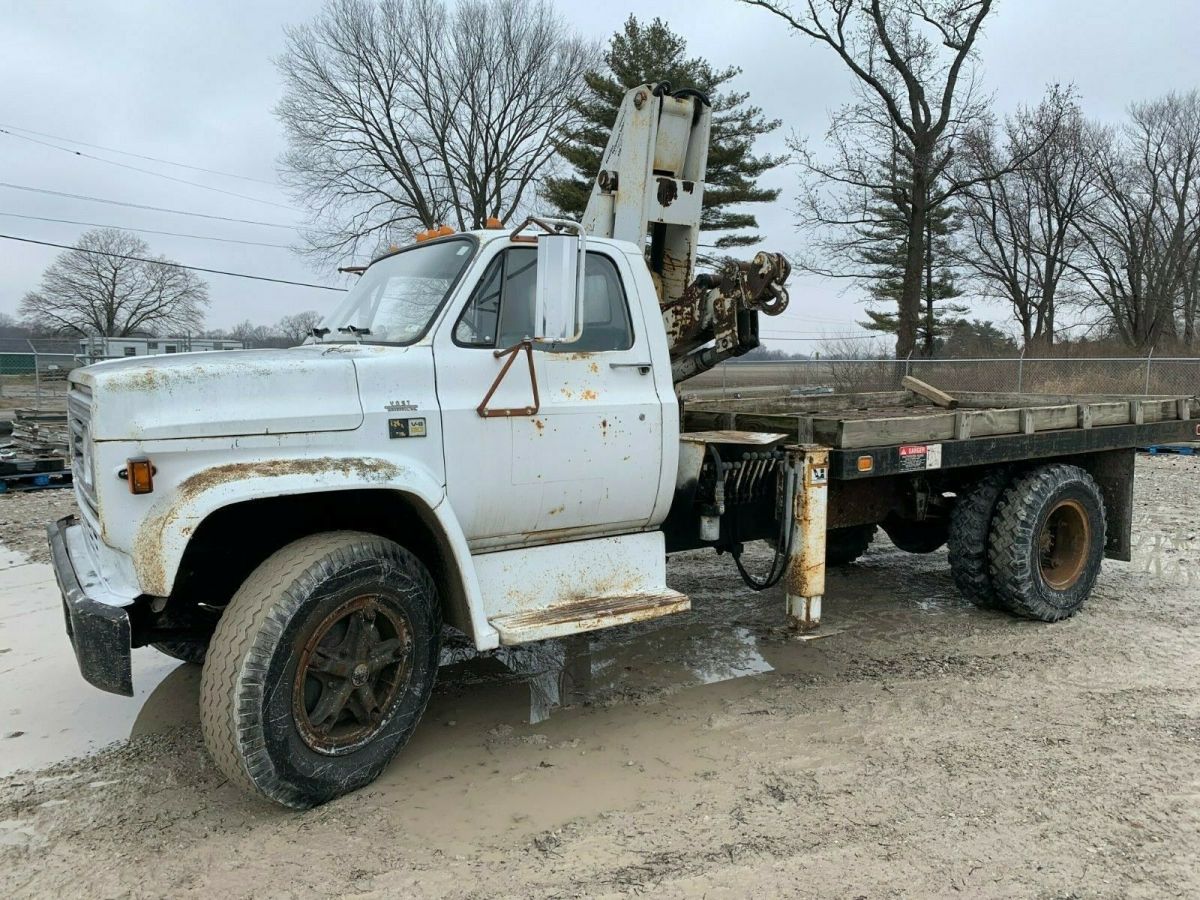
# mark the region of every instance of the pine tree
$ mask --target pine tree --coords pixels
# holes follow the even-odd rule
[[[867,309],[868,321],[858,323],[867,330],[896,334],[899,328],[898,310],[903,291],[908,225],[900,211],[909,207],[878,190],[878,201],[869,211],[873,224],[862,230],[862,246],[858,254],[861,263],[876,270],[875,281],[869,289],[870,303],[886,304],[890,309]],[[925,253],[925,268],[921,294],[921,314],[917,325],[916,344],[921,355],[930,359],[960,323],[968,307],[950,302],[963,295],[953,269],[940,261],[949,258],[953,235],[958,226],[957,211],[947,206],[938,206],[928,212],[924,245]],[[906,191],[906,185],[896,184],[890,191]]]
[[[701,229],[710,232],[722,232],[715,245],[721,249],[758,243],[760,236],[754,233],[733,233],[758,228],[754,214],[733,208],[744,204],[774,202],[781,191],[759,187],[758,178],[786,160],[783,156],[753,154],[754,139],[777,129],[781,122],[764,118],[761,108],[747,104],[748,94],[729,90],[725,86],[742,72],[738,67],[715,69],[706,59],[686,56],[686,42],[657,17],[647,26],[631,15],[621,30],[614,34],[603,57],[605,69],[586,74],[587,95],[578,108],[586,123],[568,135],[558,149],[563,158],[574,170],[574,176],[549,179],[544,189],[546,199],[563,215],[580,218],[585,209],[609,136],[626,91],[641,84],[667,81],[675,88],[692,87],[709,96],[713,106],[712,124]]]

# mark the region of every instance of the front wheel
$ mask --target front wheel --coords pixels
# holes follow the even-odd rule
[[[1033,470],[1013,482],[998,500],[990,528],[988,559],[993,588],[1000,603],[1015,615],[1053,623],[1075,614],[1087,598],[1098,575],[1104,555],[1106,524],[1104,501],[1100,489],[1088,473],[1075,465],[1053,464]]]
[[[371,782],[411,737],[431,694],[438,664],[441,624],[437,592],[425,566],[409,551],[381,537],[357,532],[334,532],[302,538],[273,554],[252,573],[225,610],[211,641],[201,683],[201,725],[209,753],[227,778],[247,790],[293,808],[310,808]]]

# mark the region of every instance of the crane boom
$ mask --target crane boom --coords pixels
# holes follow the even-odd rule
[[[670,347],[674,382],[681,382],[758,346],[758,312],[777,315],[787,306],[788,296],[784,285],[791,267],[782,254],[761,252],[750,262],[726,260],[715,273],[695,275],[711,127],[711,104],[702,93],[689,89],[675,91],[665,82],[641,85],[628,91],[619,110],[582,222],[587,234],[628,241],[643,247],[658,296]]]

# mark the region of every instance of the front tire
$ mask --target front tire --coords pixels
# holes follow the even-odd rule
[[[201,681],[201,724],[205,742],[215,763],[230,780],[246,790],[292,808],[312,807],[370,783],[411,737],[431,694],[438,663],[441,621],[436,589],[424,565],[411,552],[379,536],[354,532],[335,532],[305,537],[274,553],[251,574],[227,607],[212,638]]]
[[[1075,465],[1051,464],[1032,471],[1013,482],[997,503],[989,535],[989,561],[993,587],[1000,602],[1015,615],[1053,623],[1075,614],[1088,597],[1098,575],[1104,554],[1107,526],[1102,492],[1088,473]]]

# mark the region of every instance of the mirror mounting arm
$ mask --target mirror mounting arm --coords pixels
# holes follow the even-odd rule
[[[478,415],[483,418],[496,417],[527,416],[535,415],[540,408],[540,399],[534,364],[532,341],[527,339],[507,349],[493,351],[493,355],[498,359],[507,355],[507,359],[477,409]],[[521,350],[526,352],[531,383],[533,401],[531,406],[506,408],[489,409],[488,404],[508,372]]]

